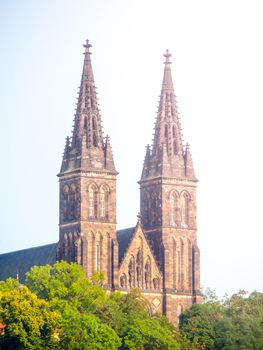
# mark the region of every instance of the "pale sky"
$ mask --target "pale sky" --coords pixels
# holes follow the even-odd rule
[[[92,45],[92,61],[105,134],[110,134],[118,176],[118,198],[117,207],[118,229],[136,225],[139,208],[139,187],[136,181],[140,179],[146,144],[151,142],[163,74],[163,54],[168,47],[172,54],[172,70],[185,144],[189,141],[198,180],[198,240],[201,253],[201,285],[215,289],[219,295],[236,292],[240,289],[263,291],[262,253],[263,179],[262,153],[263,147],[262,127],[263,109],[263,5],[262,1],[164,0],[59,0],[1,0],[0,5],[0,41],[1,175],[1,212],[0,253],[51,243],[58,241],[58,180],[55,175],[59,172],[66,135],[70,135],[83,61],[83,44],[88,37]]]

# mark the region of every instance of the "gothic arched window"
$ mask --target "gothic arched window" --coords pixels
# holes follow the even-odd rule
[[[68,262],[73,262],[74,260],[74,243],[72,233],[70,233],[72,232],[68,233]]]
[[[178,197],[174,191],[173,193],[171,193],[169,202],[170,210],[170,225],[172,226],[176,226],[177,224],[177,211],[178,201]]]
[[[105,218],[105,211],[106,213],[105,206],[105,191],[103,188],[100,190],[99,197],[99,210],[100,216],[101,218]]]
[[[140,287],[141,287],[142,279],[142,263],[143,265],[142,257],[142,253],[141,248],[139,248],[136,258],[136,268],[137,286]]]
[[[96,190],[95,186],[90,186],[88,192],[88,204],[89,218],[95,218],[96,216]]]
[[[146,289],[150,289],[151,287],[151,262],[149,257],[148,256],[145,266],[145,287]]]
[[[130,259],[130,261],[128,266],[128,270],[129,286],[130,288],[134,288],[135,286],[135,260],[133,256]]]
[[[125,274],[124,272],[120,278],[120,284],[121,288],[126,288],[127,286],[127,279]]]
[[[177,277],[177,270],[176,272],[177,267],[177,263],[176,259],[177,255],[177,249],[176,251],[177,245],[176,247],[176,242],[174,239],[173,244],[173,285],[174,289],[177,289],[178,284]]]
[[[165,127],[164,131],[165,129],[164,134],[164,135],[167,140],[168,134],[168,127],[169,126],[165,125]]]
[[[192,245],[190,240],[188,238],[188,289],[191,290],[192,290],[193,283],[192,282]]]
[[[69,192],[67,198],[67,209],[68,219],[71,220],[76,219],[77,217],[77,194],[76,187],[73,183],[70,187]]]
[[[177,276],[178,284],[178,289],[182,290],[183,289],[184,281],[184,243],[182,239],[180,239],[180,242],[178,254],[177,253],[178,259],[177,263],[178,269],[177,267],[178,278]]]
[[[157,194],[153,194],[152,198],[151,199],[151,224],[154,225],[157,223],[158,206],[158,199]]]
[[[97,134],[97,130],[96,130],[97,128],[95,120],[95,116],[93,114],[92,119],[93,135],[93,146],[96,147],[98,146]]]
[[[111,239],[109,233],[107,233],[107,257],[108,255],[107,261],[108,259],[107,266],[107,280],[109,286],[111,282],[111,254],[112,256],[111,250],[112,252],[111,247]],[[127,285],[127,278],[126,280],[126,287]]]
[[[181,223],[182,227],[188,227],[189,221],[189,197],[185,193],[181,199]]]
[[[96,270],[99,271],[101,270],[101,250],[100,243],[97,243],[96,246]]]
[[[67,185],[65,185],[63,189],[63,204],[62,208],[64,209],[62,209],[64,220],[70,219],[69,218],[69,186]]]
[[[107,186],[103,186],[100,190],[99,199],[99,213],[101,218],[108,218],[108,208],[109,194],[109,190]]]
[[[178,268],[177,270],[178,274],[178,289],[180,289],[182,290],[184,286],[184,243],[182,239],[180,239],[180,249],[178,252],[178,260],[177,264]]]

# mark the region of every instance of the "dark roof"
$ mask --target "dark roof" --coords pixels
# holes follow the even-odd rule
[[[2,254],[0,256],[0,280],[4,280],[10,277],[16,278],[18,273],[20,282],[24,282],[25,277],[25,273],[29,271],[31,267],[35,265],[39,266],[49,264],[54,264],[56,259],[56,255],[57,243],[31,248],[13,252]]]
[[[20,282],[24,283],[26,271],[27,273],[33,265],[40,266],[48,264],[54,264],[56,260],[56,256],[57,242],[52,244],[47,245],[21,250],[3,254],[0,255],[0,280],[5,280],[9,277],[16,278],[18,273]],[[124,257],[126,251],[133,236],[135,231],[135,227],[121,230],[117,230],[117,238],[119,246],[119,263],[121,263]]]
[[[121,263],[124,257],[126,251],[133,236],[135,232],[135,227],[130,228],[117,231],[117,239],[119,246],[119,264]]]

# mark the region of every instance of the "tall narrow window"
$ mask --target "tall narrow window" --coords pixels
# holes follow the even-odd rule
[[[165,130],[164,135],[166,139],[168,136],[168,127],[169,126],[165,125]]]
[[[189,239],[188,242],[188,289],[191,290],[192,290],[193,283],[192,278],[192,245]]]
[[[158,199],[156,194],[154,194],[151,200],[151,224],[154,225],[157,223],[157,219],[158,203]]]
[[[171,194],[170,199],[170,222],[171,226],[176,226],[176,222],[177,218],[176,216],[177,206],[177,199],[175,194],[173,194],[175,193]]]
[[[93,130],[96,130],[95,117],[93,114],[92,119],[92,126]]]
[[[184,288],[184,277],[185,269],[184,258],[185,252],[184,247],[184,243],[182,239],[180,239],[180,251],[178,255],[178,264],[180,267],[180,269],[178,265],[178,269],[178,270],[180,278],[180,283],[179,285],[181,290],[185,289]]]
[[[70,187],[70,189],[68,197],[68,219],[72,220],[77,218],[76,208],[76,202],[77,197],[76,192],[76,188],[74,184],[73,183]]]
[[[88,198],[89,202],[89,216],[90,218],[94,218],[95,216],[95,189],[92,187],[90,187],[89,190]]]
[[[106,215],[104,214],[106,213],[105,206],[105,190],[102,188],[100,192],[100,199],[99,204],[100,216],[101,218],[105,218]]]
[[[112,256],[111,251],[111,241],[110,236],[107,232],[107,247],[108,263],[107,270],[108,274],[107,272],[108,283],[110,286],[111,280],[111,254]],[[126,282],[126,286],[127,288],[127,284]],[[126,281],[127,283],[127,278]]]
[[[130,259],[130,261],[128,267],[128,280],[129,286],[130,288],[134,288],[135,286],[135,260],[133,256]]]
[[[98,243],[96,246],[96,270],[99,271],[100,271],[101,268],[100,263],[101,263],[100,260],[100,246]]]
[[[184,195],[181,202],[181,211],[182,223],[182,227],[188,227],[188,197],[185,195]]]
[[[177,289],[178,281],[177,283],[176,267],[177,263],[176,258],[176,243],[177,242],[173,241],[173,285],[174,289]]]
[[[63,216],[64,220],[68,220],[69,218],[69,188],[66,184],[66,186],[64,186],[63,191]]]
[[[145,287],[146,289],[150,289],[151,287],[151,264],[150,259],[148,256],[145,266],[145,271],[144,275],[145,279],[144,284],[145,282]]]
[[[177,269],[178,277],[177,275],[178,284],[178,288],[181,289],[181,255],[180,251],[178,251],[177,260],[178,261],[177,264],[178,268]]]
[[[96,130],[97,128],[95,120],[95,116],[93,114],[92,119],[93,135],[93,146],[96,147],[98,146],[97,134],[97,130]]]

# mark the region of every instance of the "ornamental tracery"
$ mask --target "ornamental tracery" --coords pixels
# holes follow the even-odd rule
[[[141,287],[142,283],[142,267],[143,263],[142,258],[142,253],[141,248],[139,248],[136,258],[136,274],[137,286],[140,287]]]
[[[108,215],[109,199],[110,191],[107,185],[105,184],[101,185],[99,189],[95,184],[91,184],[88,188],[88,217],[91,219],[97,219],[104,220],[108,219]]]
[[[127,266],[127,275],[125,271],[121,272],[120,279],[120,287],[125,289],[126,288],[133,288],[137,287],[142,289],[151,290],[151,289],[160,290],[161,286],[161,282],[158,271],[153,267],[152,263],[152,259],[149,255],[143,256],[143,250],[141,246],[137,249],[136,254],[132,254],[129,258]]]
[[[69,186],[70,185],[65,185],[63,189],[63,214],[64,220],[71,220],[78,219],[79,208],[78,205],[78,188],[74,183]]]
[[[134,256],[131,256],[128,267],[128,271],[129,285],[130,288],[134,288],[135,286],[135,261]]]
[[[151,287],[151,262],[149,257],[148,257],[145,264],[145,270],[144,274],[145,282],[145,287],[146,289],[150,289]]]

